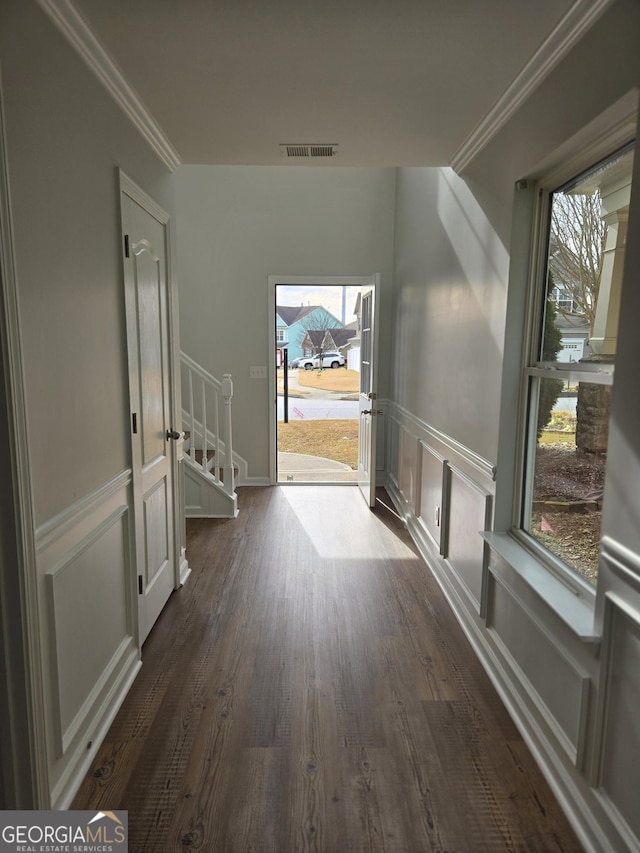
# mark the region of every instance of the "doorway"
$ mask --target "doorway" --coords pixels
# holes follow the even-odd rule
[[[372,284],[372,277],[270,277],[271,324],[273,348],[273,397],[275,401],[271,430],[272,484],[358,484],[358,446],[360,419],[358,401],[360,385],[360,343],[362,291]]]

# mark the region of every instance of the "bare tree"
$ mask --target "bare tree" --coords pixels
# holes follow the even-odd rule
[[[557,311],[565,316],[582,317],[588,321],[590,330],[593,330],[602,270],[602,259],[606,236],[606,226],[601,216],[601,199],[599,189],[590,194],[554,193],[551,211],[549,266],[557,285],[571,303],[568,308],[559,303]]]

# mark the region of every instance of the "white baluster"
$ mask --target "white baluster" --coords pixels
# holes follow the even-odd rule
[[[219,407],[219,392],[216,390],[214,397],[215,438],[215,475],[217,479],[220,479],[222,474],[221,467],[220,444],[220,430]]]
[[[192,461],[195,461],[195,442],[196,438],[195,433],[194,402],[193,391],[193,370],[188,366],[189,395],[190,407],[190,431],[189,456]]]
[[[233,394],[233,386],[231,374],[224,374],[222,380],[221,388],[224,404],[225,436],[225,448],[226,446],[224,473],[224,481],[225,489],[229,494],[233,494],[235,490],[233,458],[232,435],[232,419],[231,406]]]
[[[207,473],[207,424],[206,401],[206,391],[204,378],[201,382],[202,408],[202,432],[203,436],[202,445],[202,468],[203,472]]]

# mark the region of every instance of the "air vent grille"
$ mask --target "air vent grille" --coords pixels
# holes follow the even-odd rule
[[[337,144],[280,144],[281,156],[286,159],[309,158],[328,158],[337,156],[338,148]]]

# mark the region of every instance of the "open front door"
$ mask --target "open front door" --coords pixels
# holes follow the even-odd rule
[[[172,422],[171,371],[168,264],[167,215],[121,174],[121,205],[125,258],[124,263],[131,406],[132,466],[136,560],[138,568],[139,640],[144,641],[175,586],[173,444],[182,435],[174,431]]]
[[[375,506],[376,444],[376,396],[375,343],[375,288],[362,294],[361,311],[361,351],[360,374],[359,412],[358,484],[369,507]]]

